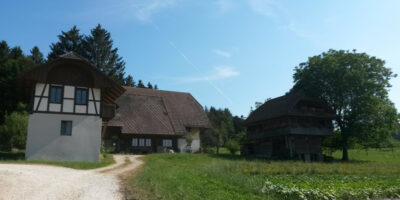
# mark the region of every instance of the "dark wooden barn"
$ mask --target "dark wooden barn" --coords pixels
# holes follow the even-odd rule
[[[318,99],[309,97],[303,91],[293,92],[277,98],[269,100],[257,109],[251,113],[245,121],[245,125],[247,129],[247,133],[248,143],[244,149],[244,153],[250,154],[262,157],[289,158],[295,158],[307,161],[322,160],[321,140],[325,136],[333,135],[333,128],[332,121],[335,115],[331,110],[326,103]]]

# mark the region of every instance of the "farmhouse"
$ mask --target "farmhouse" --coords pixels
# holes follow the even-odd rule
[[[29,160],[48,160],[71,161],[98,161],[101,147],[101,137],[102,121],[113,117],[113,103],[125,90],[81,57],[71,52],[63,55],[58,58],[41,65],[36,66],[23,73],[21,77],[22,85],[31,97],[31,112],[29,116],[26,152],[26,158]]]
[[[105,133],[105,146],[108,148],[113,147],[118,152],[148,153],[157,152],[164,152],[172,150],[175,152],[198,152],[200,148],[200,133],[204,130],[211,127],[210,123],[202,107],[194,98],[191,94],[187,93],[146,89],[129,87],[124,87],[127,91],[115,101],[118,107],[115,117],[108,122]]]
[[[245,121],[245,125],[247,129],[247,137],[249,142],[246,149],[247,153],[263,157],[294,158],[302,159],[306,161],[318,160],[322,160],[321,144],[321,140],[324,136],[328,136],[333,134],[332,118],[336,117],[326,103],[318,99],[309,97],[302,91],[288,93],[283,96],[269,100],[257,109],[251,113]]]
[[[22,74],[20,80],[27,94],[31,96],[26,152],[26,159],[31,160],[84,161],[99,161],[102,140],[107,147],[112,147],[119,151],[141,153],[176,151],[181,152],[198,152],[200,147],[200,131],[211,127],[207,117],[202,107],[189,93],[173,92],[120,86],[77,54],[70,52],[44,64],[33,67]]]

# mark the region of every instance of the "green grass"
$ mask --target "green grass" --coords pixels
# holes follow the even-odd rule
[[[368,149],[370,150],[355,149],[349,150],[349,158],[354,161],[362,161],[383,162],[400,162],[400,148],[385,148],[383,149]],[[342,151],[337,151],[332,154],[333,157],[337,159],[341,159],[342,155]]]
[[[23,152],[0,152],[0,163],[14,163],[35,164],[40,164],[55,165],[60,166],[77,169],[91,169],[103,167],[114,163],[115,162],[111,154],[105,154],[104,158],[99,162],[74,162],[58,161],[54,161],[32,160],[25,160],[25,156]]]
[[[184,154],[153,154],[145,157],[145,163],[141,170],[129,180],[129,184],[132,189],[132,198],[141,199],[324,199],[361,199],[391,197],[399,197],[400,191],[400,160],[391,157],[393,152],[372,150],[369,154],[375,155],[368,159],[351,150],[351,154],[355,160],[347,163],[338,162],[326,163],[309,163],[290,161],[271,161],[252,159],[246,159],[241,156],[196,154],[192,155]],[[379,158],[380,153],[385,159]]]

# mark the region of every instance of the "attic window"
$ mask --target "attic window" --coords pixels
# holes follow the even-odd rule
[[[75,104],[80,105],[86,105],[87,103],[87,98],[88,90],[86,89],[77,88],[75,94]]]
[[[63,87],[59,86],[50,86],[50,92],[49,97],[50,95],[49,102],[50,103],[61,103],[62,101]]]

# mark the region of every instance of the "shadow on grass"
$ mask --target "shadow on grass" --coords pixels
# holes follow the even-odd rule
[[[6,152],[0,151],[0,160],[7,161],[26,160],[25,159],[25,153],[23,152]]]

